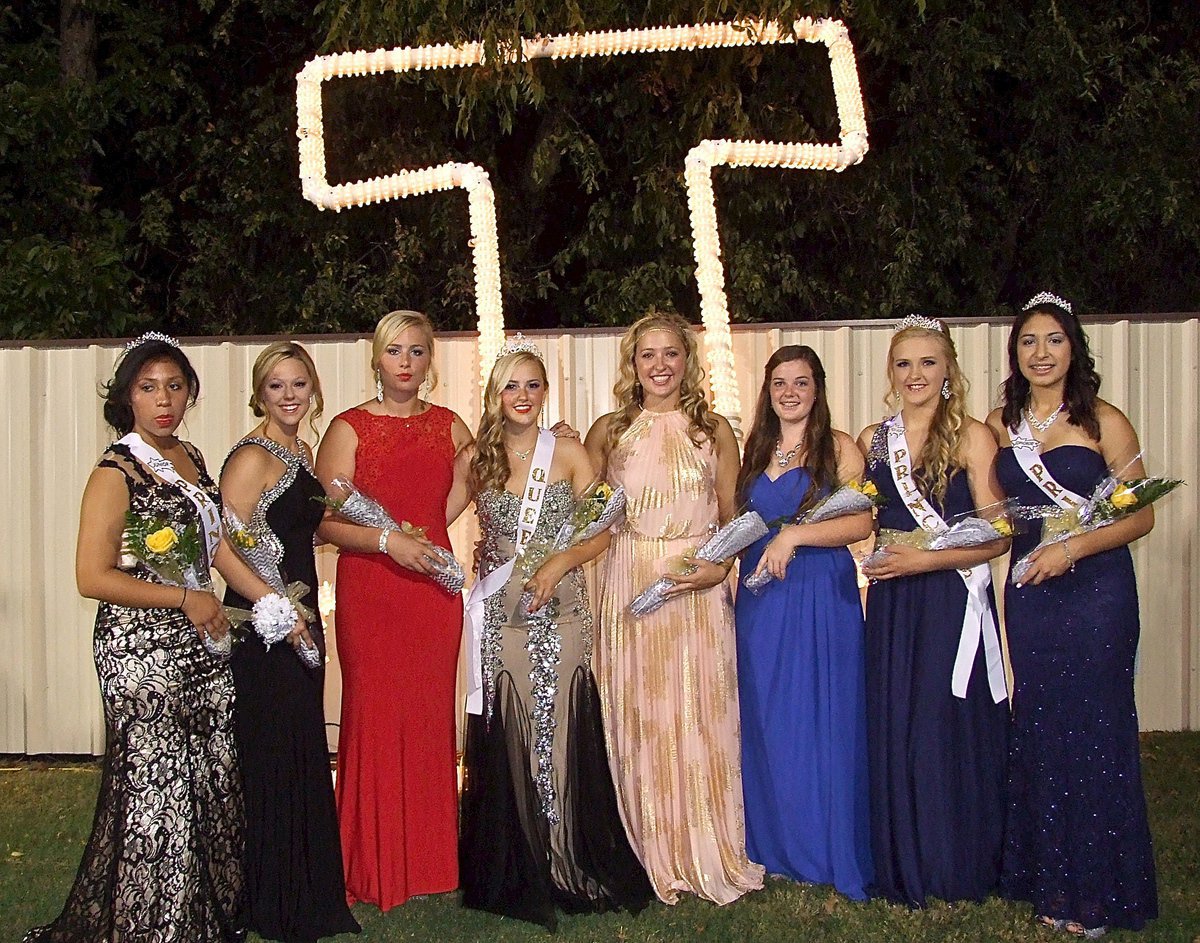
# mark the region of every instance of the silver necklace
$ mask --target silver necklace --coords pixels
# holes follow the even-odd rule
[[[1025,413],[1026,417],[1032,426],[1040,432],[1045,433],[1058,417],[1065,407],[1065,402],[1063,402],[1044,420],[1038,420],[1035,416],[1030,408],[1026,408]]]
[[[536,442],[530,448],[524,451],[519,450],[513,446],[506,443],[506,447],[511,451],[522,461],[527,461],[530,455],[536,446]]]
[[[781,451],[782,441],[780,440],[774,451],[775,457],[780,468],[786,468],[791,463],[800,449],[803,443],[799,443],[794,447],[785,453]]]

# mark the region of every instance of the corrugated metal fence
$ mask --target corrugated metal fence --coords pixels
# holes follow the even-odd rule
[[[6,394],[0,429],[6,448],[0,464],[11,508],[4,541],[7,563],[0,578],[0,753],[101,753],[104,735],[90,644],[94,604],[77,596],[73,571],[79,497],[94,461],[111,438],[101,418],[97,386],[109,377],[118,349],[114,344],[76,344],[0,348],[0,389]],[[1091,319],[1087,328],[1104,382],[1103,395],[1127,413],[1141,437],[1149,470],[1187,479],[1192,485],[1172,495],[1159,511],[1154,532],[1135,546],[1143,625],[1137,700],[1144,729],[1195,729],[1200,726],[1200,563],[1197,559],[1197,526],[1200,514],[1200,321],[1193,315]],[[853,434],[882,415],[885,358],[892,325],[880,322],[780,325],[735,329],[734,342],[743,417],[749,422],[766,357],[782,343],[805,343],[815,348],[825,362],[835,425]],[[202,396],[180,433],[201,447],[214,474],[231,444],[253,425],[246,404],[251,363],[267,339],[208,339],[184,343],[202,381]],[[588,330],[536,333],[552,377],[546,418],[563,418],[582,430],[610,407],[620,333]],[[302,337],[319,367],[329,418],[369,396],[369,341],[358,337]],[[971,413],[983,418],[1005,373],[1007,323],[961,319],[950,324],[964,370],[971,382]],[[475,336],[462,334],[440,337],[435,355],[442,382],[431,398],[456,410],[472,428],[479,418]],[[451,531],[460,558],[469,558],[475,520],[470,514]],[[328,676],[328,719],[336,722],[340,685],[335,662]],[[332,552],[321,551],[321,575],[332,578]]]

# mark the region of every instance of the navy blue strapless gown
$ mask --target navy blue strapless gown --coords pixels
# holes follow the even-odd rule
[[[771,581],[758,597],[740,588],[736,603],[737,658],[742,740],[742,770],[749,857],[773,873],[815,883],[830,884],[852,899],[864,899],[872,876],[868,824],[863,634],[863,616],[853,559],[846,548],[800,547],[783,581]],[[791,469],[773,482],[763,474],[750,486],[748,506],[770,521],[794,513],[811,480],[807,469]],[[753,573],[774,531],[747,549],[741,573]]]
[[[955,569],[876,582],[868,591],[866,615],[866,662],[872,844],[876,895],[912,906],[924,906],[927,898],[982,900],[998,885],[1005,805],[1003,797],[1008,718],[1007,702],[994,703],[987,680],[983,646],[979,646],[965,700],[952,695],[951,680],[967,599],[966,585]],[[900,498],[886,460],[869,464],[868,474],[888,502],[878,510],[880,527],[912,531],[916,523]],[[945,520],[974,509],[965,471],[952,474],[943,504],[929,499]]]
[[[1001,890],[1007,897],[1031,901],[1039,914],[1078,921],[1086,927],[1106,926],[1138,929],[1157,914],[1156,879],[1141,776],[1134,692],[1134,663],[1139,634],[1139,610],[1132,560],[1127,546],[1078,560],[1075,570],[1037,586],[1005,587],[1006,621],[1014,683],[1009,783],[1009,809]],[[1108,472],[1102,456],[1087,447],[1066,444],[1043,454],[1043,463],[1059,483],[1085,497]],[[1001,450],[996,469],[1005,492],[1028,507],[1052,503],[1022,470],[1009,447]],[[1040,537],[1037,528],[1014,539],[1013,560],[1032,549]]]

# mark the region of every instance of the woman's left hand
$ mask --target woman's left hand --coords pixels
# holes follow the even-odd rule
[[[532,577],[524,584],[523,589],[532,594],[532,599],[526,611],[530,613],[535,612],[547,603],[553,595],[554,591],[565,575],[565,571],[556,561],[555,556],[545,561]]]
[[[729,572],[723,565],[696,558],[691,560],[692,570],[686,574],[668,573],[664,575],[675,584],[663,594],[665,598],[671,598],[689,592],[699,592],[720,584],[725,580]]]
[[[885,555],[881,562],[869,567],[864,567],[862,573],[870,579],[877,581],[918,574],[935,570],[936,552],[917,548],[902,544],[892,544],[884,547]]]

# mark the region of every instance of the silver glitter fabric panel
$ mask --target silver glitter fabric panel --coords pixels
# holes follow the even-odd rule
[[[516,571],[507,586],[487,600],[482,650],[486,704],[485,716],[491,719],[495,700],[495,680],[501,671],[508,671],[519,689],[526,690],[533,737],[531,761],[543,814],[553,826],[560,822],[553,764],[558,697],[567,696],[560,679],[570,677],[576,666],[562,664],[564,633],[578,633],[582,640],[584,664],[590,663],[592,648],[592,622],[582,573],[577,568],[563,578],[549,604],[536,616],[522,618],[516,614],[526,576]],[[508,491],[487,491],[477,498],[477,509],[484,541],[481,551],[481,577],[514,557],[519,498]],[[576,501],[569,481],[554,482],[547,488],[534,538],[550,540],[573,512]],[[511,638],[507,650],[513,658],[512,637],[523,637],[529,665],[504,664],[505,638]]]

